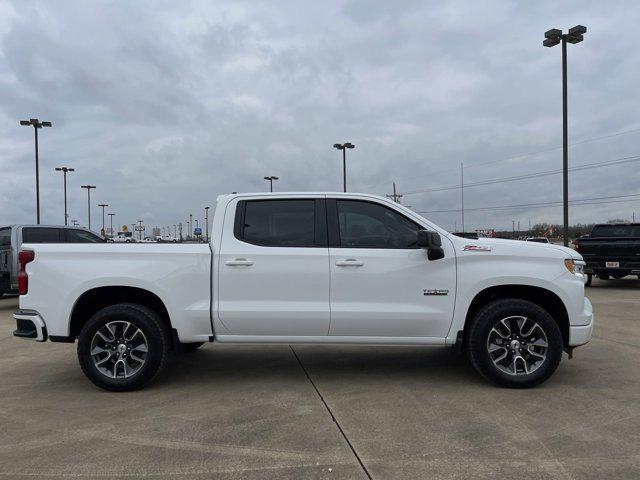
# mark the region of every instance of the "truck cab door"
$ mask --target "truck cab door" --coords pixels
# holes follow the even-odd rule
[[[330,318],[329,303],[329,272],[325,204],[324,199],[316,196],[289,198],[285,194],[281,197],[269,196],[233,201],[228,205],[225,217],[218,264],[218,317],[229,334],[247,336],[319,336],[328,334]]]
[[[417,231],[425,228],[389,206],[369,200],[339,199],[327,199],[327,209],[330,249],[331,287],[331,322],[330,335],[342,336],[393,337],[446,337],[452,321],[456,294],[456,266],[454,248],[446,238],[442,238],[445,257],[437,260],[428,260],[426,251],[417,245]]]

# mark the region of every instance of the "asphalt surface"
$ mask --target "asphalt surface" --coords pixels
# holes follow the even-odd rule
[[[27,342],[10,336],[14,326],[11,314],[17,305],[17,298],[0,299],[0,478],[291,479],[451,479],[489,478],[548,479],[640,479],[640,280],[626,280],[607,282],[596,280],[588,292],[598,317],[593,341],[577,350],[573,361],[564,357],[558,370],[548,382],[533,390],[510,390],[493,387],[477,376],[466,360],[448,349],[405,347],[226,346],[208,345],[193,353],[173,357],[159,379],[142,391],[118,394],[101,391],[84,378],[76,361],[75,345]]]

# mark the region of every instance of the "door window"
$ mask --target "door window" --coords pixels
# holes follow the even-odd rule
[[[382,205],[364,201],[346,200],[337,200],[337,206],[340,240],[340,246],[346,248],[410,249],[408,248],[417,248],[417,233],[422,227],[393,210]]]
[[[23,228],[22,237],[23,243],[62,243],[62,239],[61,230],[58,228],[34,227]]]
[[[5,229],[0,229],[0,246],[4,246],[12,244],[11,243],[11,228],[3,228]]]
[[[235,219],[239,224],[236,229],[236,236],[243,241],[261,246],[278,247],[316,247],[316,201],[312,199],[305,200],[266,200],[246,201],[242,218]]]
[[[69,229],[66,231],[67,243],[102,243],[106,240],[88,231],[72,229]]]

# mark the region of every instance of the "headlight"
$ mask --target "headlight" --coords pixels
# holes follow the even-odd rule
[[[564,264],[568,271],[573,274],[583,274],[584,270],[585,262],[581,260],[565,259]]]

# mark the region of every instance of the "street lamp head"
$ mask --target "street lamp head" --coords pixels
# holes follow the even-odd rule
[[[547,31],[544,35],[546,39],[561,39],[562,33],[563,32],[559,29],[554,28]]]
[[[543,46],[548,47],[552,47],[560,43],[560,39],[558,38],[548,38],[543,41]]]
[[[31,122],[28,120],[21,120],[20,123],[20,125],[25,126],[31,126]]]
[[[582,42],[584,38],[583,35],[579,34],[575,34],[571,35],[568,35],[566,36],[566,40],[568,43],[575,44]]]
[[[81,188],[90,189],[94,189],[97,187],[93,185],[82,185]]]
[[[344,145],[345,149],[346,148],[352,149],[355,148],[355,145],[351,144],[353,143],[347,142]]]
[[[337,143],[333,145],[333,147],[340,150],[344,149],[343,145],[338,143]]]
[[[41,121],[41,126],[46,127],[52,127],[52,122],[48,121],[43,121],[42,123]]]
[[[55,171],[64,171],[62,167],[55,167]]]
[[[577,25],[569,29],[568,34],[571,35],[583,35],[587,32],[587,28],[586,27],[581,25]]]
[[[267,180],[271,180],[271,177],[265,176],[264,179]]]

